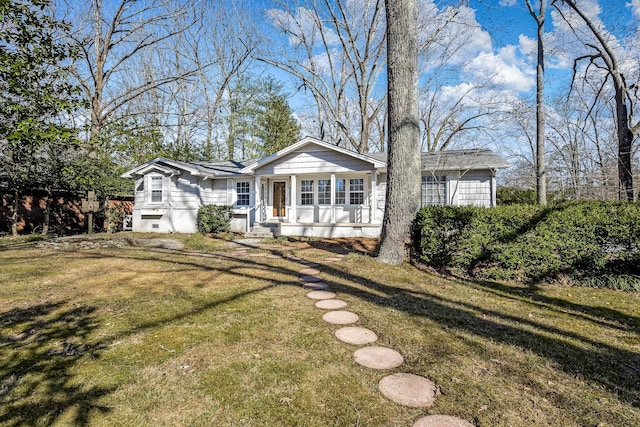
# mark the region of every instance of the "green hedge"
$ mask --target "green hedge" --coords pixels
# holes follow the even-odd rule
[[[587,285],[612,287],[611,283],[625,283],[631,287],[640,289],[640,208],[639,204],[609,202],[567,202],[545,207],[526,205],[501,206],[494,208],[464,207],[426,207],[419,212],[416,223],[416,251],[421,260],[437,268],[455,268],[475,278],[515,280],[529,282],[551,281],[561,277]]]
[[[217,233],[228,232],[230,229],[231,221],[233,214],[231,206],[206,205],[200,208],[197,214],[197,222],[198,230],[203,233]]]

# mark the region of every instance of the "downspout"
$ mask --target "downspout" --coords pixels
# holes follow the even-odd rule
[[[170,186],[171,185],[168,185],[167,192],[167,198],[169,205],[170,209],[169,220],[169,230],[170,234],[175,232],[173,224],[173,204],[171,199],[171,195]],[[169,180],[169,184],[170,184],[171,184],[171,179],[174,175],[175,177],[175,172],[173,172],[168,176]]]

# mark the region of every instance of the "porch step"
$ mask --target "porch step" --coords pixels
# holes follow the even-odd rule
[[[277,230],[278,232],[279,224],[277,223],[255,223],[251,229],[251,232],[245,233],[245,237],[250,238],[271,238],[275,237]]]

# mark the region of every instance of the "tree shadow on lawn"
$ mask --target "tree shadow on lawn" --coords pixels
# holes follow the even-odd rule
[[[97,358],[104,347],[104,343],[91,337],[98,325],[94,315],[95,308],[88,306],[69,308],[65,302],[55,302],[24,308],[16,308],[0,314],[0,403],[0,424],[10,426],[52,424],[62,417],[68,417],[74,425],[87,426],[93,412],[107,412],[111,409],[100,404],[99,400],[114,390],[107,387],[86,386],[73,373],[74,366],[84,357]]]
[[[549,326],[527,317],[515,316],[437,295],[424,289],[416,291],[372,281],[354,273],[357,269],[342,270],[335,264],[322,264],[322,271],[361,286],[357,287],[345,285],[325,279],[333,291],[345,293],[374,304],[399,310],[435,321],[444,327],[472,334],[494,341],[528,350],[553,362],[562,371],[600,384],[632,406],[640,408],[640,354],[597,341],[589,337],[554,326]],[[469,287],[475,286],[493,293],[498,297],[511,299],[589,321],[604,327],[614,328],[639,335],[638,320],[613,309],[587,306],[537,294],[531,289],[527,289],[524,296],[521,288],[513,288],[493,282],[466,282]],[[273,271],[297,277],[297,271],[288,267],[278,266],[252,258],[237,259],[222,253],[219,258],[243,264],[239,267],[235,265],[223,270],[227,274],[263,279],[258,272],[250,273],[247,267]],[[212,268],[189,260],[184,263],[202,268]],[[289,281],[274,284],[290,284]],[[280,248],[272,252],[281,253]]]
[[[538,322],[531,318],[515,316],[492,310],[467,302],[458,301],[432,293],[424,288],[418,291],[383,284],[327,265],[324,271],[361,286],[357,287],[328,282],[333,291],[348,294],[365,301],[429,319],[450,330],[473,334],[481,338],[531,351],[553,362],[557,368],[572,375],[601,385],[630,405],[640,409],[640,354],[597,341],[589,337]],[[597,318],[606,313],[609,321],[603,325],[611,328],[610,322],[617,322],[622,315],[614,310],[604,311],[572,303],[568,305],[582,317],[597,323]],[[543,301],[546,306],[564,307],[564,301],[538,296],[537,302]],[[483,288],[488,286],[484,282],[477,285]],[[638,333],[637,327],[630,332]]]
[[[640,408],[640,355],[555,326],[550,326],[537,322],[533,319],[509,315],[496,310],[489,310],[469,302],[462,302],[430,292],[424,287],[418,291],[386,284],[357,275],[357,270],[350,265],[348,271],[339,268],[339,264],[326,264],[322,266],[323,274],[331,275],[359,286],[332,282],[330,278],[324,277],[334,291],[350,295],[368,302],[432,320],[446,328],[530,351],[553,362],[558,369],[602,386],[632,406]],[[155,249],[144,254],[117,254],[85,253],[87,257],[110,257],[128,260],[156,261],[183,265],[187,268],[194,268],[219,271],[242,278],[266,279],[260,272],[266,270],[294,276],[293,280],[274,281],[263,288],[249,290],[222,300],[203,304],[183,313],[143,324],[145,329],[174,321],[271,287],[297,283],[297,270],[286,266],[275,266],[269,261],[264,262],[255,258],[238,259],[225,253],[211,257],[198,258],[185,252]],[[623,315],[615,310],[599,309],[537,295],[532,299],[535,303],[609,327],[621,322]],[[80,393],[51,370],[44,370],[52,377],[48,382],[55,386],[60,380],[69,390],[66,403],[54,405],[58,412],[72,406],[82,397],[89,400],[83,404],[82,413],[87,414],[93,409],[105,410],[95,403],[96,399],[111,390],[96,390],[91,393]],[[521,300],[522,296],[513,289],[489,282],[471,282],[481,288],[490,290],[500,297],[519,299],[524,303],[532,302]],[[27,358],[20,366],[26,370],[30,364],[45,363],[48,357],[34,355]],[[158,255],[168,253],[185,255],[185,259],[158,259]],[[214,264],[215,258],[232,262],[224,269]],[[13,420],[18,424],[24,419],[3,414],[0,421]],[[42,411],[35,419],[55,416],[49,411]],[[633,333],[638,334],[636,318],[633,325],[627,322]],[[82,424],[89,415],[76,416],[77,424]],[[607,318],[605,324],[597,320],[602,317]],[[9,315],[5,313],[1,319],[10,319]],[[567,304],[573,313],[566,313]],[[64,373],[65,367],[63,362],[60,368]],[[12,370],[3,367],[5,373]],[[250,268],[259,270],[251,273]]]

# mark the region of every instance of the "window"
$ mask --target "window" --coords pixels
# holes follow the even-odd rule
[[[346,192],[345,179],[336,179],[335,204],[339,205],[347,203],[346,202]]]
[[[363,177],[358,179],[350,179],[349,199],[351,205],[359,205],[364,203],[364,181]]]
[[[314,189],[314,180],[301,180],[301,205],[313,205],[314,197],[314,193],[313,195]]]
[[[428,176],[422,176],[421,193],[421,206],[438,205],[442,206],[446,205],[446,176],[434,176],[430,175]]]
[[[236,182],[237,197],[237,201],[236,206],[250,206],[250,189],[249,182]]]
[[[331,205],[331,180],[322,179],[318,181],[318,204],[323,205]]]
[[[163,190],[164,176],[150,176],[150,203],[163,203]]]

